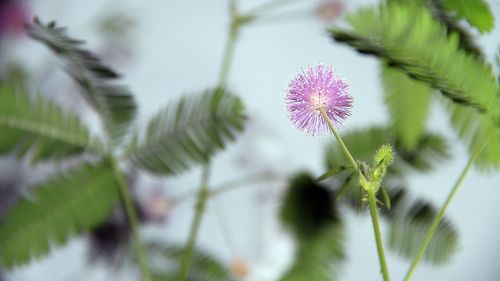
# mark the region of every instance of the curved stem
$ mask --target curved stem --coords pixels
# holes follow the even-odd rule
[[[143,246],[140,237],[138,223],[137,212],[132,202],[130,194],[122,173],[118,168],[118,165],[115,160],[111,160],[112,167],[119,186],[120,192],[122,196],[122,200],[129,220],[132,232],[137,255],[139,260],[143,281],[150,281],[151,279],[148,265]]]
[[[408,281],[410,280],[426,249],[432,239],[434,234],[451,202],[455,196],[459,189],[465,177],[470,170],[475,160],[480,153],[482,148],[476,151],[471,157],[466,165],[462,171],[457,181],[452,189],[449,194],[447,198],[426,234],[423,241],[418,248],[417,253],[405,277],[404,281]]]
[[[239,28],[239,23],[237,19],[233,17],[230,27],[229,35],[226,42],[224,52],[221,68],[219,74],[217,85],[217,88],[222,88],[226,86],[227,81],[232,62],[234,55],[235,46]]]
[[[199,229],[205,209],[208,196],[209,192],[208,184],[208,180],[210,171],[210,166],[208,163],[203,169],[200,187],[199,189],[195,215],[191,225],[188,240],[182,257],[181,266],[181,270],[180,281],[186,281],[188,276],[189,269]]]
[[[373,227],[376,240],[377,250],[379,257],[380,264],[383,277],[385,281],[389,281],[390,279],[383,245],[380,228],[377,210],[376,204],[376,200],[375,191],[370,189],[368,192],[368,198]]]
[[[385,281],[390,281],[389,273],[386,261],[383,245],[380,229],[377,211],[376,206],[376,190],[373,186],[369,188],[366,188],[368,194],[368,198],[370,207],[370,212],[375,235],[378,255],[382,274]],[[364,182],[367,182],[362,172],[360,171],[359,166],[354,158],[344,143],[334,125],[324,110],[325,109],[319,109],[322,116],[327,123],[330,129],[334,135],[340,146],[344,154],[348,159],[351,163],[353,167],[357,172]]]

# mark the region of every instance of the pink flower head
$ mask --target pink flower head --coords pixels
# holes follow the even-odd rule
[[[319,135],[331,133],[328,124],[320,114],[323,110],[337,128],[341,125],[342,121],[350,115],[350,109],[352,106],[352,98],[349,93],[349,85],[342,79],[335,75],[332,67],[321,64],[313,68],[311,66],[307,71],[297,75],[294,79],[290,81],[288,90],[285,97],[286,106],[291,122],[300,130],[312,135]]]
[[[330,23],[337,19],[342,13],[345,7],[344,8],[345,5],[343,1],[339,0],[323,0],[316,10],[316,14],[326,23]]]

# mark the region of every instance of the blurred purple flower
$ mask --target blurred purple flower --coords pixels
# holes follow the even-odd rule
[[[335,20],[341,15],[344,10],[345,6],[344,2],[340,0],[323,0],[317,8],[316,13],[324,22],[329,23],[333,22]]]
[[[349,116],[352,105],[352,98],[349,93],[349,85],[342,79],[334,74],[333,69],[329,66],[319,65],[315,67],[310,67],[307,71],[297,75],[290,83],[285,98],[286,107],[291,121],[298,129],[312,135],[328,134],[330,131],[327,123],[321,115],[321,110],[323,110],[336,127],[340,126],[343,120]]]
[[[24,23],[29,21],[30,16],[27,8],[23,1],[9,0],[0,0],[0,35],[20,35],[24,33]]]

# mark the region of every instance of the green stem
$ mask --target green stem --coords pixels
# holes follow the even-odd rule
[[[139,260],[140,266],[142,273],[143,281],[150,281],[151,279],[148,265],[143,246],[141,240],[139,232],[137,212],[132,202],[130,194],[126,183],[122,173],[118,168],[117,160],[111,160],[112,167],[114,171],[115,175],[117,179],[124,206],[125,207],[130,224],[132,232],[137,255]]]
[[[385,281],[389,281],[390,279],[383,246],[380,229],[377,211],[376,206],[376,197],[375,195],[376,189],[372,184],[369,188],[365,188],[368,193],[368,197],[370,208],[370,212],[375,235],[377,248],[382,274]],[[334,125],[322,107],[320,110],[322,116],[327,123],[330,129],[334,135],[338,143],[339,143],[344,154],[347,157],[358,174],[363,180],[362,182],[367,182],[362,172],[360,171],[359,166],[354,158],[344,143]]]
[[[475,160],[480,153],[482,148],[476,151],[471,157],[462,172],[454,186],[450,192],[447,198],[426,234],[423,241],[420,245],[418,249],[417,253],[408,271],[404,280],[409,281],[411,278],[416,268],[424,254],[427,247],[432,239],[434,234],[451,202],[456,195],[465,178],[465,177],[471,168]]]
[[[376,204],[376,196],[374,190],[370,189],[368,192],[368,199],[369,203],[370,211],[374,232],[376,240],[377,249],[380,263],[382,274],[385,281],[390,281],[389,273],[385,256],[383,244],[381,234],[378,216]]]
[[[322,107],[320,110],[322,116],[327,123],[329,127],[334,135],[338,143],[339,143],[344,154],[348,159],[351,163],[353,167],[360,175],[360,176],[364,176],[359,172],[359,167],[356,161],[344,143],[334,125]]]
[[[193,253],[202,219],[206,206],[206,202],[209,194],[208,181],[210,171],[210,167],[208,164],[203,168],[201,182],[198,194],[195,216],[192,222],[188,239],[188,241],[183,254],[181,264],[181,270],[180,281],[186,281],[188,276],[189,269],[191,262]]]
[[[229,35],[226,42],[222,62],[221,68],[219,74],[217,85],[217,88],[222,88],[226,86],[227,81],[232,62],[234,56],[234,52],[240,24],[238,20],[237,16],[233,16],[233,18],[230,27]]]
[[[208,181],[210,172],[210,164],[208,163],[203,167],[202,177],[197,199],[196,212],[190,228],[190,232],[187,244],[182,257],[181,268],[180,281],[186,281],[188,274],[193,252],[203,215],[210,192],[208,185]],[[236,11],[231,11],[232,15],[232,18],[229,35],[225,45],[223,58],[217,84],[217,88],[222,88],[226,85],[232,61],[234,54],[234,50],[240,24]]]

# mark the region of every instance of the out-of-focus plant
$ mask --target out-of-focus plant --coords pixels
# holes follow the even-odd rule
[[[324,151],[325,173],[317,177],[303,171],[291,176],[281,202],[280,219],[297,245],[293,263],[278,280],[338,280],[346,254],[345,221],[341,212],[346,207],[371,216],[383,279],[390,280],[390,268],[385,259],[385,247],[413,261],[404,280],[409,280],[421,260],[436,265],[446,264],[458,249],[459,235],[452,222],[443,215],[473,164],[482,170],[494,171],[500,167],[498,82],[491,65],[475,41],[473,27],[481,34],[493,29],[494,17],[484,0],[386,0],[375,6],[362,8],[346,17],[347,27],[332,27],[329,32],[336,41],[350,46],[361,53],[376,56],[380,61],[384,98],[390,117],[390,124],[351,130],[341,135],[337,130],[342,120],[348,116],[352,101],[346,82],[338,78],[328,66],[321,65],[297,76],[291,83],[286,99],[292,123],[310,134],[334,134],[337,142],[328,144]],[[91,231],[95,249],[116,248],[130,236],[134,237],[136,254],[132,260],[140,265],[145,280],[235,280],[246,274],[247,267],[238,268],[242,273],[232,273],[221,263],[195,246],[208,199],[235,187],[235,183],[215,190],[209,182],[212,156],[226,147],[244,127],[245,117],[242,101],[227,91],[226,87],[238,38],[242,28],[252,23],[295,18],[317,14],[327,21],[338,19],[345,7],[346,2],[324,0],[315,9],[273,13],[294,1],[270,0],[246,12],[241,12],[234,1],[230,1],[228,35],[218,79],[214,88],[193,96],[184,96],[178,102],[168,105],[148,121],[147,129],[143,132],[135,121],[136,107],[133,95],[117,81],[120,75],[82,47],[83,42],[70,37],[54,23],[43,24],[37,19],[26,27],[29,35],[47,46],[66,63],[67,71],[80,88],[80,93],[94,110],[101,122],[102,134],[94,134],[78,117],[47,98],[29,95],[24,87],[13,80],[0,83],[0,126],[5,133],[0,136],[0,153],[14,152],[36,163],[49,160],[59,162],[78,155],[85,155],[77,167],[64,172],[34,186],[30,196],[19,200],[5,213],[0,228],[0,266],[7,269],[47,254],[53,245],[65,243],[73,234]],[[131,185],[125,180],[126,170],[137,169],[161,176],[177,175],[197,164],[203,164],[203,173],[196,197],[195,214],[185,246],[170,245],[157,241],[144,242],[139,236],[138,222],[143,214],[131,192]],[[444,136],[427,130],[429,112],[434,103],[443,104],[459,137],[468,145],[471,156],[441,210],[421,199],[412,199],[409,195],[408,173],[426,173],[437,169],[453,155]],[[389,225],[384,245],[378,219]],[[102,26],[115,30],[111,21]],[[117,238],[110,243],[107,239],[109,234]]]

